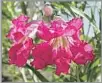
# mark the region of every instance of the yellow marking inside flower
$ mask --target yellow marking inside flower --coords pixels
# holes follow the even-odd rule
[[[69,48],[68,44],[69,46],[69,42],[67,38],[65,37],[59,37],[52,39],[50,42],[50,44],[55,48],[60,48],[58,47],[65,48],[67,50]]]
[[[20,39],[18,43],[22,43],[24,40],[28,39],[27,35],[26,37],[25,35],[24,37]]]

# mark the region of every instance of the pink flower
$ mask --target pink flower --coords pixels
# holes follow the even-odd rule
[[[21,67],[25,65],[27,61],[28,57],[29,59],[30,53],[34,45],[33,44],[33,40],[31,38],[27,38],[26,40],[21,43],[15,44],[10,48],[9,53],[9,62],[10,64],[14,64],[18,66],[19,67]]]
[[[92,49],[90,45],[84,42],[84,43],[81,41],[79,35],[80,37],[80,29],[81,29],[83,24],[81,19],[79,18],[75,18],[68,22],[64,22],[66,21],[59,19],[55,20],[54,19],[51,23],[47,24],[44,22],[43,21],[40,25],[39,23],[37,34],[40,39],[45,40],[44,43],[39,44],[33,51],[33,58],[34,56],[33,66],[37,69],[41,69],[47,66],[48,65],[49,65],[48,63],[53,61],[53,65],[55,65],[56,69],[56,74],[59,75],[62,73],[66,74],[69,73],[70,73],[70,67],[71,61],[73,61],[78,64],[84,64],[89,61],[92,61],[93,59],[93,53]],[[50,50],[49,48],[50,46]],[[49,47],[46,47],[47,46]]]

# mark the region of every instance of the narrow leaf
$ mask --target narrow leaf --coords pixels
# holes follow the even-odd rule
[[[33,72],[34,73],[35,73],[38,78],[43,82],[49,82],[43,75],[32,67],[30,65],[26,64],[26,67],[32,70]]]
[[[72,10],[72,11],[81,16],[89,20],[92,25],[94,28],[93,28],[96,32],[97,35],[100,31],[95,22],[90,20],[92,19],[86,14],[78,9],[74,7],[70,6],[70,7]]]

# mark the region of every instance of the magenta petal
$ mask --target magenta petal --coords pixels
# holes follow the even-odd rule
[[[33,43],[33,39],[29,38],[23,43],[23,46],[21,50],[22,52],[22,56],[24,56],[24,58],[28,59],[30,55],[32,49],[35,45]]]
[[[66,51],[64,48],[60,48],[55,51],[57,51],[56,54],[54,49],[53,54],[53,60],[56,66],[56,74],[59,75],[62,73],[66,74],[69,73],[69,68],[70,66],[69,65],[71,61],[72,55],[71,51],[69,50]]]
[[[28,21],[29,17],[25,15],[21,14],[23,15],[20,15],[17,19],[20,21],[24,21],[24,22]]]
[[[28,16],[24,15],[20,15],[20,16],[12,20],[12,23],[16,25],[18,22],[27,22],[29,18]]]
[[[17,42],[22,38],[25,36],[20,32],[17,32],[13,34],[15,42],[16,41]]]
[[[16,58],[17,58],[16,53],[22,46],[22,44],[17,44],[13,46],[12,46],[9,51],[9,58],[10,64],[15,64]]]
[[[10,30],[8,34],[5,36],[8,38],[14,42],[14,43],[19,41],[20,39],[24,37],[24,35],[21,30],[17,30],[16,27],[13,26]]]
[[[31,63],[33,67],[34,66],[36,69],[43,69],[46,65],[46,63],[44,62],[45,61],[39,58],[35,58],[35,60]]]
[[[79,18],[75,18],[70,21],[66,23],[68,24],[68,25],[65,31],[64,35],[68,36],[73,38],[74,42],[80,42],[80,37],[79,39],[80,35],[80,29],[82,28],[83,24],[82,20]]]
[[[62,73],[66,74],[70,73],[69,72],[70,65],[69,67],[70,60],[69,60],[65,58],[59,58],[61,59],[57,59],[56,62],[56,74],[59,75]]]
[[[37,45],[33,51],[32,54],[34,58],[34,60],[38,61],[37,60],[37,59],[42,61],[42,59],[44,63],[41,63],[47,65],[52,64],[52,47],[47,43],[42,43],[38,45]],[[36,65],[35,64],[35,66],[36,66]]]
[[[21,54],[23,53],[17,55],[15,64],[19,67],[21,67],[25,65],[27,61],[27,58],[25,57],[24,56],[25,53]]]
[[[85,53],[87,53],[87,55],[86,59],[89,60],[93,61],[94,60],[94,56],[93,49],[91,45],[87,43],[85,43],[84,48]]]
[[[48,41],[52,39],[53,37],[53,35],[50,31],[47,25],[43,24],[45,23],[43,21],[38,28],[37,36],[40,38]]]
[[[71,27],[73,27],[77,30],[79,30],[81,27],[82,29],[83,23],[82,19],[79,18],[75,18],[70,21],[68,23],[67,21],[69,28]]]
[[[77,54],[73,60],[75,62],[78,64],[86,64],[87,60],[86,60],[84,55],[80,53],[78,54]]]
[[[9,53],[9,62],[10,64],[14,64],[18,66],[19,67],[24,66],[26,63],[28,58],[29,58],[31,50],[33,47],[34,46],[33,43],[32,39],[28,38],[28,40],[26,40],[26,41],[22,43],[16,44],[10,48]]]
[[[80,43],[75,45],[71,47],[71,49],[73,56],[73,61],[78,64],[85,64],[89,61],[92,61],[94,58],[93,50],[91,46],[92,45],[90,45],[87,43],[83,41],[81,42]]]
[[[62,20],[53,20],[51,23],[51,27],[50,27],[54,32],[54,37],[57,37],[63,35],[64,31],[67,26],[67,23]]]
[[[80,38],[80,31],[78,31],[72,36],[73,38],[75,42],[76,40],[76,44],[77,43],[81,41]]]
[[[32,38],[28,38],[24,43],[24,45],[23,43],[24,47],[30,50],[32,49],[33,46],[34,48],[33,39]]]
[[[64,48],[58,48],[56,52],[56,50],[53,50],[53,59],[55,60],[59,58],[62,58],[63,57],[67,59],[71,59],[72,58],[72,54],[70,50],[69,49],[67,50]]]
[[[63,35],[64,31],[67,26],[67,23],[61,20],[55,20],[51,22],[51,25],[49,25],[46,23],[42,22],[38,28],[38,30],[37,34],[39,38],[49,41],[50,40],[53,38],[59,37],[59,36]]]
[[[29,26],[28,27],[29,23],[27,22],[28,20],[30,18],[24,15],[22,15],[12,20],[12,27],[7,35],[8,38],[10,39],[14,42],[18,42],[20,38],[21,39],[23,36],[24,35],[26,35],[26,31]]]
[[[67,28],[65,31],[64,35],[71,36],[73,36],[76,32],[76,31],[72,26],[71,28]]]

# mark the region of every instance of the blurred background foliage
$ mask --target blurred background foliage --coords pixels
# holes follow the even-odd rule
[[[85,1],[80,2],[76,1],[62,2],[50,2],[54,10],[54,15],[59,15],[65,19],[65,20],[69,20],[74,17],[80,17],[83,19],[84,23],[83,30],[82,29],[83,34],[81,35],[81,39],[83,39],[90,43],[93,47],[94,48],[95,60],[87,65],[76,65],[74,62],[71,66],[71,74],[58,76],[54,74],[54,70],[55,70],[53,67],[49,66],[43,70],[37,71],[33,68],[28,65],[26,67],[22,68],[17,68],[16,66],[8,64],[8,51],[11,46],[11,41],[6,38],[6,34],[7,34],[10,28],[11,24],[11,20],[16,17],[23,13],[24,14],[28,15],[31,19],[29,20],[37,20],[42,19],[42,8],[46,2],[42,1],[43,2],[36,1],[26,2],[28,1],[21,2],[23,1],[11,1],[13,2],[7,1],[2,1],[2,79],[3,83],[5,81],[19,82],[23,81],[28,82],[39,82],[43,81],[43,82],[47,81],[56,82],[90,82],[101,81],[101,42],[102,44],[100,32],[101,32],[101,19],[102,13],[101,6],[101,2],[96,0],[97,1]],[[34,40],[37,41],[37,39]]]

